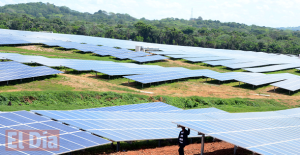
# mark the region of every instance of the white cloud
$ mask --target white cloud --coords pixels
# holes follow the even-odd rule
[[[254,24],[264,26],[276,27],[287,26],[300,26],[300,21],[294,19],[298,19],[299,11],[298,7],[300,4],[300,0],[226,0],[228,1],[220,0],[147,0],[72,0],[1,0],[0,5],[31,2],[48,2],[60,6],[67,6],[74,10],[93,13],[99,10],[104,10],[108,12],[123,13],[127,13],[137,18],[158,19],[170,17],[189,19],[191,15],[191,10],[193,7],[193,17],[201,16],[205,19],[219,20],[223,22],[233,22],[244,23],[249,25]]]

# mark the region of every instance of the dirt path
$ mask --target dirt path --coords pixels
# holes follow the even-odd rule
[[[178,155],[178,146],[164,146],[166,147],[161,147],[150,149],[143,149],[134,151],[120,152],[108,154],[111,155]],[[205,155],[232,155],[234,151],[234,145],[224,142],[220,141],[222,142],[219,142],[205,143],[204,151]],[[185,155],[200,155],[201,153],[201,144],[191,144],[185,147]],[[237,151],[237,155],[248,155],[252,153],[248,151],[238,147]],[[109,155],[104,153],[103,155]]]

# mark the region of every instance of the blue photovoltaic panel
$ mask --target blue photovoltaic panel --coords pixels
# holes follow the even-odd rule
[[[245,68],[243,69],[251,72],[270,72],[282,70],[294,68],[296,68],[300,66],[300,64],[281,64],[283,65],[278,65],[270,66],[255,68]]]
[[[39,116],[35,114],[25,111],[19,111],[15,112],[4,112],[0,113],[0,147],[0,153],[5,155],[6,154],[43,154],[43,155],[61,154],[74,151],[110,143],[109,141],[79,130],[73,127],[65,125],[59,122],[53,121],[45,117]],[[7,130],[59,130],[59,151],[48,151],[41,149],[38,151],[6,151],[4,146],[6,144],[5,140],[6,136],[5,131]],[[28,142],[23,141],[24,144]]]
[[[129,53],[111,55],[113,56],[120,59],[127,59],[137,57],[141,57],[145,56],[150,55],[149,53],[141,52],[131,52]]]
[[[124,141],[164,139],[170,139],[177,138],[180,129],[174,127],[171,121],[178,120],[187,120],[191,119],[200,120],[211,120],[211,118],[203,115],[204,113],[208,114],[227,113],[223,111],[213,108],[186,110],[182,110],[180,109],[161,102],[155,102],[153,103],[149,103],[128,105],[108,107],[77,110],[69,111],[65,111],[33,110],[37,113],[60,121],[91,132],[114,141]],[[192,132],[190,137],[198,137],[197,133]]]
[[[193,114],[208,114],[223,113],[228,113],[224,111],[216,108],[204,108],[202,109],[191,109],[187,110],[173,111],[168,111],[165,113],[178,113]]]
[[[249,60],[244,59],[246,60],[240,60],[235,59],[231,60],[226,60],[212,61],[207,61],[204,63],[214,66],[222,65],[220,66],[231,64],[235,64],[248,63],[253,61]]]
[[[245,63],[231,64],[227,64],[223,65],[225,66],[232,69],[239,69],[243,68],[252,67],[264,66],[269,65],[279,64],[281,63],[266,62],[247,62],[249,63]]]
[[[31,67],[24,65],[18,64],[20,65],[16,65],[16,67],[3,67],[1,64],[5,62],[2,62],[0,65],[0,81],[7,81],[21,79],[36,77],[49,75],[62,73],[63,72],[54,69],[43,66],[35,67]],[[10,64],[13,64],[9,62],[7,62]]]
[[[292,109],[270,112],[254,112],[250,113],[230,114],[221,114],[223,113],[215,114],[204,114],[210,116],[217,120],[212,120],[200,121],[196,120],[192,121],[187,121],[175,122],[176,124],[190,128],[201,133],[209,135],[233,144],[238,146],[260,154],[300,154],[300,149],[297,148],[300,136],[299,136],[298,132],[300,128],[300,121],[299,117],[300,108]],[[275,137],[280,133],[284,138]]]
[[[168,72],[156,73],[140,75],[126,76],[123,77],[146,84],[148,83],[152,83],[164,81],[174,80],[186,78],[186,76],[178,72],[172,71],[174,72]]]
[[[186,60],[193,62],[203,62],[207,61],[220,60],[229,60],[234,58],[224,57],[212,56],[214,57],[206,57],[192,58],[183,58]]]
[[[285,89],[291,91],[296,91],[300,89],[300,78],[293,78],[289,79],[279,82],[271,84],[273,86]]]
[[[131,60],[133,60],[139,62],[148,62],[162,60],[168,59],[168,58],[163,56],[157,55],[151,55],[153,56],[138,57],[131,58]]]
[[[79,110],[82,111],[118,111],[125,112],[132,111],[139,112],[139,110],[144,110],[142,111],[149,109],[157,109],[159,110],[161,108],[168,108],[168,109],[164,111],[168,111],[181,110],[180,108],[177,108],[168,104],[161,102],[155,102],[151,103],[147,103],[137,104],[127,105],[117,106],[105,107],[99,108],[85,109]],[[160,112],[162,112],[161,109]]]
[[[265,75],[263,74],[259,76],[254,76],[254,77],[252,76],[236,78],[235,80],[250,84],[256,86],[267,84],[273,83],[275,82],[282,81],[287,79],[286,77],[274,76],[271,75],[273,74]]]

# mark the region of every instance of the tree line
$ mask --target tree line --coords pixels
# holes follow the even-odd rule
[[[137,19],[127,14],[123,14],[108,12],[101,10],[93,14],[89,13],[83,13],[69,9],[68,7],[59,7],[52,4],[38,2],[40,3],[31,3],[12,5],[6,5],[0,8],[0,28],[4,29],[8,29],[32,31],[53,31],[54,33],[75,34],[92,36],[110,38],[148,42],[155,43],[188,46],[193,46],[210,48],[255,51],[259,51],[273,53],[296,54],[300,54],[300,31],[280,30],[272,28],[253,25],[249,25],[232,22],[221,22],[217,20],[204,20],[200,17],[188,20],[175,18],[169,18],[158,20],[148,20],[144,18]]]

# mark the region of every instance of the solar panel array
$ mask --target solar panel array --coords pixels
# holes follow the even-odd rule
[[[1,46],[6,45],[12,45],[23,44],[27,44],[31,43],[31,42],[20,39],[14,38],[16,39],[14,39],[10,37],[4,37],[6,36],[0,38],[0,45],[3,45]]]
[[[252,72],[270,72],[283,70],[288,69],[297,68],[295,67],[300,67],[300,63],[296,64],[285,64],[279,65],[269,66],[257,68],[243,68],[246,70]]]
[[[269,155],[286,154],[299,154],[300,150],[298,146],[300,145],[300,136],[299,132],[300,126],[300,108],[285,110],[271,112],[254,112],[248,113],[226,114],[203,114],[213,119],[203,120],[177,121],[174,122],[180,126],[184,126],[200,133],[208,135],[233,144],[259,154]]]
[[[32,78],[37,77],[50,75],[62,73],[63,72],[47,67],[43,66],[35,67],[31,67],[17,62],[9,61],[7,62],[0,62],[0,82],[4,81],[8,81],[21,79]]]
[[[49,46],[59,46],[68,49],[76,49],[85,52],[92,52],[99,55],[104,56],[113,56],[119,59],[131,59],[140,62],[148,62],[161,60],[166,59],[168,59],[169,58],[161,56],[155,55],[147,57],[149,56],[147,55],[151,55],[151,54],[143,52],[135,52],[130,50],[124,49],[118,49],[111,47],[104,46],[100,46],[88,44],[81,44],[73,42],[68,42],[58,41],[54,42],[41,42]]]
[[[170,122],[176,120],[200,119],[209,119],[208,117],[204,117],[199,114],[208,113],[227,113],[223,111],[215,108],[183,110],[161,102],[153,102],[155,103],[150,103],[120,106],[88,109],[84,110],[63,111],[33,110],[37,113],[60,121],[85,130],[114,141],[129,141],[144,140],[167,139],[175,139],[178,135],[179,129]],[[191,132],[190,137],[198,137],[197,132]]]
[[[141,63],[155,61],[167,59],[169,58],[163,56],[157,55],[151,55],[153,56],[138,57],[130,58],[133,60]]]
[[[126,63],[119,63],[107,61],[84,60],[70,59],[56,59],[48,58],[40,56],[28,56],[19,54],[11,53],[0,53],[0,57],[4,59],[8,59],[28,63],[36,63],[51,67],[57,67],[61,66],[74,69],[80,71],[93,71],[98,72],[112,76],[123,76],[126,78],[145,84],[160,82],[170,81],[189,78],[199,77],[203,77],[210,78],[220,81],[226,81],[233,80],[242,82],[250,84],[256,86],[268,84],[289,79],[300,78],[299,76],[287,73],[277,74],[273,74],[267,75],[259,73],[230,72],[226,73],[220,73],[213,71],[205,69],[201,70],[192,70],[184,68],[178,67],[164,67],[152,65],[142,65]],[[15,62],[3,62],[2,64],[9,63],[6,65],[2,65],[3,67],[8,69],[11,68],[10,73],[6,71],[1,71],[3,79],[0,81],[5,81],[28,78],[61,73],[62,72],[46,67],[31,67]],[[21,65],[27,67],[27,70],[13,65],[11,64],[16,64]],[[296,84],[296,81],[292,83]],[[20,69],[13,69],[18,68]]]
[[[273,86],[285,89],[291,91],[295,91],[300,90],[300,78],[294,78],[290,79],[283,81],[271,84]]]
[[[15,112],[0,112],[0,154],[27,154],[36,155],[41,154],[46,155],[61,154],[74,151],[111,143],[110,141],[106,140],[83,131],[81,131],[76,128],[62,124],[62,123],[40,116],[34,114],[30,112],[24,111],[19,111]],[[50,130],[59,130],[59,151],[51,151],[40,148],[36,151],[26,151],[20,150],[10,151],[6,151],[6,147],[8,147],[6,140],[6,130],[16,130],[20,132],[23,130],[37,130],[41,131]],[[27,144],[32,145],[27,141],[23,140],[23,144]],[[53,136],[53,134],[49,135],[47,136]]]
[[[0,29],[1,34],[0,41],[2,37],[9,40],[16,40],[16,43],[24,44],[24,42],[33,43],[43,43],[52,46],[58,46],[70,49],[72,48],[80,50],[84,52],[93,52],[102,55],[112,55],[121,59],[133,56],[132,59],[139,62],[152,61],[156,61],[158,56],[163,59],[167,58],[158,55],[166,55],[175,58],[184,58],[184,59],[196,62],[205,62],[211,65],[221,65],[229,68],[236,69],[242,68],[251,72],[269,72],[293,68],[299,66],[299,57],[276,54],[270,54],[262,52],[257,52],[233,50],[212,49],[195,47],[154,44],[139,42],[112,39],[74,35],[58,34],[49,34],[45,35],[44,33],[8,30]],[[157,66],[148,68],[144,66],[128,66],[119,63],[81,60],[51,59],[35,56],[26,56],[26,57],[15,54],[6,54],[6,58],[19,62],[26,63],[32,63],[34,62],[42,64],[46,66],[62,66],[81,71],[92,71],[101,72],[112,76],[119,75],[139,75],[178,71],[173,69],[165,69],[167,68]],[[253,82],[249,79],[245,79],[243,78],[245,74],[218,74],[210,73],[205,77],[216,79],[220,81],[235,80],[255,85],[267,84],[276,82],[281,79],[286,80],[286,78],[273,77],[270,79],[263,79],[268,77],[266,76],[257,77],[258,82]],[[148,53],[140,52],[135,52],[126,49],[131,49],[136,45],[140,45],[144,47],[148,47],[155,46],[163,51],[151,51],[151,53],[160,54],[148,56]],[[112,47],[120,47],[124,49],[117,49]],[[105,46],[96,46],[99,44],[104,45]],[[189,77],[193,77],[191,72]],[[158,79],[155,81],[160,81],[163,79]],[[250,67],[257,67],[255,68],[248,68]]]
[[[12,30],[0,29],[1,34],[2,34],[1,38],[9,38],[13,40],[20,40],[27,41],[31,43],[44,43],[50,45],[57,45],[67,48],[73,48],[84,51],[89,52],[99,50],[100,54],[103,52],[110,52],[109,49],[115,47],[121,47],[123,51],[123,49],[132,49],[137,45],[145,47],[155,47],[160,49],[162,51],[150,51],[153,53],[163,55],[168,55],[169,57],[181,55],[182,58],[187,57],[182,55],[191,56],[195,58],[200,58],[206,55],[209,55],[228,59],[244,61],[249,61],[253,62],[247,66],[245,63],[242,68],[246,68],[256,66],[270,65],[279,64],[293,64],[297,63],[299,59],[295,56],[275,54],[271,54],[262,52],[244,51],[234,50],[214,49],[194,47],[184,46],[170,45],[139,42],[124,40],[113,39],[96,37],[83,36],[79,35],[74,35],[51,33],[46,33],[48,34],[37,32],[32,32]],[[267,62],[267,64],[261,64],[261,62]],[[100,44],[105,46],[96,46]],[[284,68],[290,66],[281,66]],[[200,60],[203,61],[209,61],[207,60]],[[79,44],[81,43],[87,43],[85,44]],[[226,66],[231,64],[225,64]],[[215,61],[222,60],[219,59]]]

